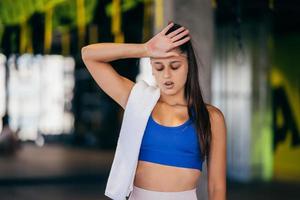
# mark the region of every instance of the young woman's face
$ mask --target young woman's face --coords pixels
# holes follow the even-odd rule
[[[158,86],[161,90],[164,93],[168,95],[173,95],[177,93],[184,88],[186,82],[188,70],[188,63],[186,54],[182,53],[177,47],[176,49],[172,50],[178,54],[178,56],[174,56],[166,58],[151,58],[152,71],[153,75],[154,76]]]

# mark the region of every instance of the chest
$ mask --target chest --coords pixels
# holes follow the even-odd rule
[[[170,127],[162,125],[156,122],[150,114],[147,124],[143,137],[142,142],[142,148],[150,149],[159,151],[170,152],[178,152],[182,153],[193,154],[199,150],[198,138],[196,130],[193,123],[192,124],[191,118],[181,124],[176,126],[172,126]]]

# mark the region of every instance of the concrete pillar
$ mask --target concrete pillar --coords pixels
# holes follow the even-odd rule
[[[166,0],[162,1],[156,0],[155,3],[163,3],[163,10],[158,9],[157,11],[162,12],[163,26],[166,26],[169,21],[173,21],[189,29],[192,36],[192,41],[196,54],[199,67],[199,71],[200,83],[203,94],[204,100],[209,103],[211,102],[211,71],[214,34],[214,23],[213,10],[212,5],[210,0],[191,0],[187,1],[177,0]],[[203,200],[208,199],[207,190],[207,174],[206,161],[203,164],[203,172],[199,182],[199,186],[197,189],[197,195],[199,199]],[[156,13],[155,18],[154,29],[155,34],[161,29],[157,13]]]
[[[163,27],[159,26],[160,24],[158,18],[156,17],[160,15],[155,14],[154,32],[156,33],[164,27],[171,20],[189,29],[192,36],[192,40],[197,57],[199,66],[200,84],[203,92],[204,98],[207,102],[211,102],[211,64],[213,48],[214,30],[213,11],[210,0],[191,0],[187,1],[177,0],[165,0],[160,2],[164,3],[163,4],[162,15],[163,23]],[[153,1],[157,3],[161,1]],[[160,12],[159,8],[157,12]],[[199,64],[203,62],[203,65]]]

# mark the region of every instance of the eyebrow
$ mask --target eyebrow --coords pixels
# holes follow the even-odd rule
[[[162,62],[156,61],[155,61],[152,63],[158,64],[162,64]],[[174,61],[169,62],[172,63],[170,64],[177,62],[182,62],[178,60]]]

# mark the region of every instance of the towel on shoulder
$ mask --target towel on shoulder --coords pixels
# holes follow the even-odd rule
[[[139,80],[132,88],[125,108],[120,131],[114,157],[105,190],[105,195],[114,200],[126,200],[133,188],[133,183],[138,161],[138,157],[143,136],[147,123],[149,117],[160,96],[160,90],[158,87],[150,85],[145,80]]]

